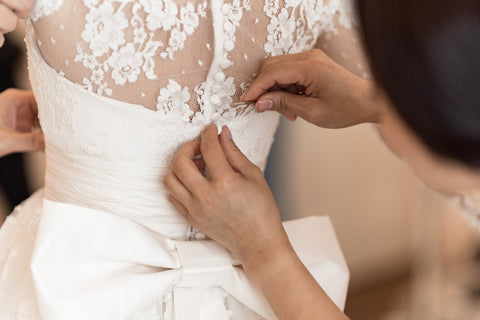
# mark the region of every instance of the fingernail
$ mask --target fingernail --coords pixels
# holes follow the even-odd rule
[[[215,128],[219,127],[214,123],[211,123],[209,124],[203,129],[201,133],[203,134],[211,128],[215,127]]]
[[[230,129],[226,126],[224,126],[223,129],[227,138],[230,140],[233,140],[232,135]]]
[[[216,125],[217,131],[217,135],[220,135],[222,132],[222,127],[218,125]]]
[[[244,99],[246,95],[247,91],[246,91],[241,95],[240,100],[240,101],[244,101]]]
[[[262,99],[258,101],[256,105],[257,110],[260,112],[272,109],[274,105],[273,101],[269,99]]]
[[[281,113],[285,119],[286,119],[293,122],[294,121],[296,120],[296,116],[284,113]]]

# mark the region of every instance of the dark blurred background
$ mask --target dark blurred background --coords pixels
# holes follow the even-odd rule
[[[5,201],[7,209],[7,213],[13,210],[13,208],[30,195],[30,190],[27,184],[27,179],[25,171],[25,160],[23,154],[13,154],[0,159],[0,185]],[[15,39],[12,35],[7,35],[4,46],[0,48],[0,93],[9,88],[19,88],[16,75],[20,72],[20,67],[25,58],[23,47]]]

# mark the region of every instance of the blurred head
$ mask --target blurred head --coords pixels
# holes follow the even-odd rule
[[[426,145],[437,155],[462,162],[472,168],[480,169],[480,0],[357,0],[359,14],[364,31],[365,42],[371,62],[372,69],[378,83],[384,88],[403,120]]]

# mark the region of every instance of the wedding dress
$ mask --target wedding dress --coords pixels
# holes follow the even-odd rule
[[[194,230],[168,203],[162,181],[176,151],[183,143],[195,139],[207,124],[228,125],[240,149],[259,167],[264,168],[280,116],[272,112],[260,114],[249,104],[232,107],[253,78],[265,57],[304,51],[318,46],[357,73],[365,72],[354,28],[350,4],[342,0],[82,0],[37,0],[34,11],[27,22],[27,43],[31,83],[38,102],[39,116],[46,141],[46,186],[15,209],[0,231],[0,319],[170,319],[183,320],[206,319],[276,319],[264,297],[249,281],[237,261],[223,248]],[[348,271],[328,219],[318,217],[285,223],[288,234],[297,252],[316,279],[335,303],[343,309],[348,283]]]

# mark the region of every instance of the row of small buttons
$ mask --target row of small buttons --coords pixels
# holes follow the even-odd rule
[[[216,84],[212,85],[211,90],[212,94],[209,99],[211,104],[216,107],[220,106],[222,102],[221,98],[218,94],[222,89],[221,82],[225,81],[226,77],[225,72],[219,71],[214,75],[214,79]],[[235,26],[229,21],[224,21],[223,27],[225,32],[230,33],[234,32]],[[235,46],[234,42],[229,39],[224,42],[223,47],[225,51],[229,52],[233,50]],[[225,57],[220,66],[222,70],[227,68],[231,66],[231,62]],[[214,112],[211,117],[211,122],[216,122],[220,120],[221,116],[219,112]]]

